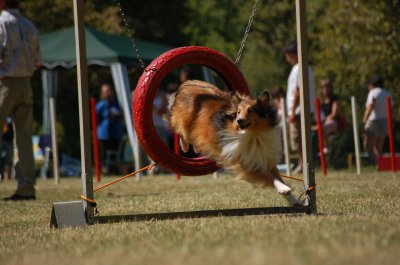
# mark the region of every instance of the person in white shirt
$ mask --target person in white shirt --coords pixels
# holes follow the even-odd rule
[[[298,174],[302,173],[303,160],[302,151],[300,115],[301,110],[300,105],[299,72],[298,57],[297,48],[297,44],[298,43],[294,42],[284,49],[285,60],[293,66],[288,79],[286,102],[289,120],[289,124],[290,144],[293,151],[297,151],[299,158],[298,165],[292,174]],[[310,108],[311,116],[314,112],[314,76],[311,67],[308,67],[309,83]]]
[[[387,102],[386,104],[387,97],[390,97],[393,106],[393,100],[391,94],[387,90],[383,88],[383,80],[379,77],[375,76],[370,78],[368,82],[368,89],[369,91],[366,103],[366,107],[363,118],[364,128],[363,139],[364,151],[367,152],[371,161],[376,164],[379,156],[382,154],[382,150],[385,140],[385,139],[388,134],[388,125]]]
[[[29,200],[36,199],[35,190],[34,162],[32,142],[33,102],[30,79],[35,69],[41,65],[41,59],[39,49],[39,33],[34,24],[21,14],[18,9],[19,4],[19,0],[0,0],[0,8],[1,12],[0,17],[0,128],[2,128],[7,116],[9,116],[13,119],[14,123],[16,142],[18,153],[18,160],[14,161],[15,169],[15,177],[18,182],[17,190],[13,195],[3,199],[8,201]]]

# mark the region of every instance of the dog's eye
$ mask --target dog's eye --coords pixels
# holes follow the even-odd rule
[[[253,111],[252,107],[251,109],[250,107],[248,110],[248,113],[252,113]]]
[[[230,113],[232,114],[226,114],[226,118],[229,120],[233,121],[234,120],[236,116],[235,113]]]

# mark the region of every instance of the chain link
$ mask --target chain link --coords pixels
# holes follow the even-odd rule
[[[124,12],[120,1],[119,0],[115,0],[116,3],[119,9],[119,11],[126,29],[128,33],[130,40],[131,38],[132,45],[135,50],[137,59],[141,68],[144,70],[145,70],[145,66],[142,58],[140,55],[139,49],[136,42],[134,35],[135,33],[130,25]]]
[[[247,39],[247,38],[251,29],[252,24],[255,16],[258,4],[261,1],[259,0],[255,0],[252,11],[251,15],[249,18],[248,24],[247,26],[242,40],[241,43],[235,62],[236,66],[239,62],[244,49]]]

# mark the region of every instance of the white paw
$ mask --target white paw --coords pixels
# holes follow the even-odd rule
[[[278,193],[283,194],[287,194],[291,192],[291,188],[280,181],[276,179],[275,179],[273,183],[274,187],[277,189]]]

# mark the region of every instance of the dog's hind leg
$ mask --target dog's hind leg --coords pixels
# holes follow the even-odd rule
[[[303,203],[296,198],[291,192],[290,192],[286,194],[282,194],[288,202],[290,206],[303,206]]]
[[[199,154],[199,152],[196,147],[195,145],[192,145],[194,153]]]
[[[273,169],[269,172],[262,172],[262,173],[258,171],[248,172],[240,176],[242,180],[243,179],[251,183],[257,184],[261,184],[262,187],[271,186],[275,187],[279,194],[285,197],[285,198],[289,203],[289,205],[293,206],[297,206],[302,205],[301,202],[294,197],[291,192],[291,188],[284,183],[277,169]]]
[[[285,198],[291,206],[299,206],[303,205],[291,192],[291,188],[277,179],[275,179],[274,182],[274,187],[277,189],[278,193],[285,197]]]
[[[179,137],[180,145],[180,146],[184,153],[188,152],[189,148],[189,144],[184,140],[182,136]]]

